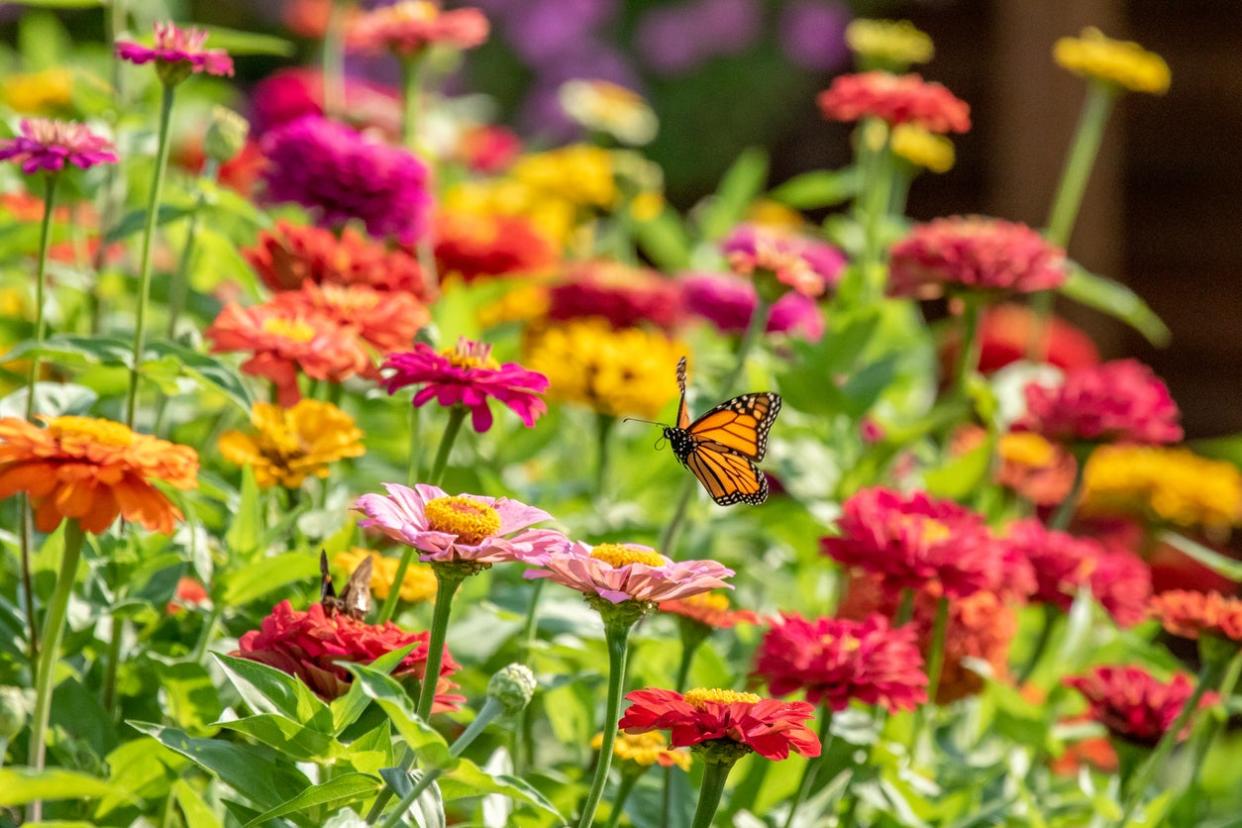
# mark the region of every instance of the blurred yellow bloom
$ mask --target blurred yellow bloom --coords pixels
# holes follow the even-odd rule
[[[753,202],[748,209],[746,218],[748,223],[774,228],[795,231],[801,229],[805,224],[805,220],[800,212],[777,201],[765,198]]]
[[[1064,37],[1056,42],[1053,52],[1055,63],[1077,75],[1095,79],[1132,91],[1154,94],[1164,94],[1172,81],[1169,66],[1159,54],[1145,50],[1137,43],[1110,39],[1093,27],[1087,27],[1078,38]]]
[[[372,575],[370,585],[372,593],[381,600],[388,598],[400,561],[363,548],[356,547],[337,554],[333,560],[334,566],[346,575],[353,573],[359,564],[369,556],[372,560]],[[401,585],[399,596],[402,601],[412,603],[431,600],[436,594],[437,582],[431,567],[414,561],[407,569]]]
[[[944,173],[953,168],[955,161],[955,149],[952,140],[944,136],[932,133],[920,126],[910,123],[898,125],[892,132],[891,144],[893,152],[899,157],[914,165],[936,173]]]
[[[633,198],[630,204],[630,214],[633,219],[640,222],[647,222],[658,218],[664,210],[665,202],[663,195],[657,191],[646,191],[639,194]]]
[[[691,755],[688,750],[670,748],[663,733],[655,731],[640,734],[618,733],[613,746],[614,756],[618,759],[631,762],[644,768],[657,764],[663,767],[678,767],[688,772],[691,762]],[[592,746],[596,751],[602,747],[603,733],[598,733],[592,740]]]
[[[5,103],[16,112],[33,115],[57,114],[70,106],[72,99],[72,73],[66,69],[52,68],[33,73],[11,74],[4,78],[0,91]]]
[[[612,156],[607,150],[586,144],[576,144],[552,150],[525,155],[516,162],[510,172],[512,178],[545,195],[558,197],[578,206],[606,209],[614,204],[617,197]]]
[[[1200,527],[1210,532],[1223,532],[1242,520],[1242,473],[1231,463],[1199,457],[1186,449],[1136,446],[1103,446],[1093,452],[1086,468],[1082,512],[1093,515],[1134,515],[1145,516],[1185,527]]]
[[[902,68],[930,61],[934,54],[934,46],[931,38],[908,21],[904,20],[899,21],[857,18],[847,25],[845,36],[847,45],[857,55],[865,60]]]
[[[527,219],[538,233],[563,248],[572,234],[578,218],[578,205],[566,199],[549,195],[524,182],[506,178],[488,180],[470,181],[450,188],[444,196],[444,210],[448,213],[483,216],[488,215],[519,216]]]
[[[232,463],[251,467],[258,485],[265,488],[279,484],[287,488],[299,488],[308,476],[327,478],[330,464],[340,460],[364,455],[363,433],[356,426],[353,418],[330,403],[304,398],[289,409],[263,402],[256,404],[252,411],[251,422],[254,432],[228,431],[220,437],[219,446],[222,455]]]
[[[549,398],[586,405],[597,412],[618,416],[629,415],[653,419],[677,393],[675,378],[677,361],[689,351],[685,344],[657,332],[637,328],[613,329],[605,320],[585,318],[532,330],[527,336],[523,364],[530,369],[544,373],[550,379]]]
[[[530,322],[545,316],[550,304],[546,286],[537,282],[524,282],[514,285],[498,299],[480,309],[479,320],[485,329],[512,322]]]
[[[606,134],[624,144],[638,146],[649,143],[656,135],[658,124],[655,114],[642,97],[630,89],[606,81],[577,79],[563,84],[557,93],[561,107],[571,120],[588,130]]]

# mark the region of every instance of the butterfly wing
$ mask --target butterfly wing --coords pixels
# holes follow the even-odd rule
[[[372,557],[369,555],[361,561],[352,574],[337,601],[342,611],[356,619],[365,619],[372,607],[372,598],[370,587],[373,565]]]
[[[768,494],[768,482],[762,471],[750,460],[740,455],[721,449],[717,443],[697,444],[686,457],[686,465],[718,505],[727,506],[742,502],[754,505],[764,503]]]
[[[766,453],[769,432],[781,408],[781,396],[769,391],[742,395],[717,405],[685,428],[696,444],[715,443],[728,452],[733,452],[753,461],[761,461]]]
[[[320,603],[327,605],[336,600],[336,594],[329,568],[326,550],[321,550],[320,564],[321,580],[321,596]]]

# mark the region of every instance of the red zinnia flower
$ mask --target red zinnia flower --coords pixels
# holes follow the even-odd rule
[[[487,125],[470,129],[461,137],[456,148],[457,157],[473,172],[488,175],[494,175],[508,168],[520,154],[522,148],[521,140],[516,133],[502,126]]]
[[[1150,568],[1142,558],[1127,549],[1105,547],[1097,558],[1090,579],[1090,585],[1093,595],[1119,626],[1130,627],[1141,622],[1147,615],[1147,607],[1152,592]]]
[[[1107,554],[1101,545],[1087,538],[1077,538],[1064,532],[1048,530],[1037,519],[1027,519],[1010,524],[1002,542],[1031,563],[1037,587],[1030,600],[1051,604],[1068,611],[1079,588],[1088,584],[1101,556]]]
[[[650,270],[604,261],[596,261],[573,266],[564,276],[563,280],[548,290],[549,307],[547,313],[550,319],[561,321],[589,317],[605,318],[614,328],[633,327],[645,322],[669,331],[680,321],[682,314],[679,291],[675,283]]]
[[[824,117],[834,120],[852,122],[867,117],[876,117],[892,125],[915,123],[932,132],[941,133],[951,132],[964,133],[970,129],[970,107],[941,84],[927,81],[913,73],[899,76],[880,71],[841,75],[835,78],[830,88],[820,93],[817,100]]]
[[[1242,600],[1225,596],[1217,592],[1206,593],[1182,590],[1165,591],[1151,600],[1150,607],[1152,614],[1160,620],[1164,628],[1173,635],[1196,639],[1203,635],[1214,635],[1242,643]]]
[[[1050,387],[1034,382],[1025,387],[1028,415],[1017,425],[1022,429],[1032,431],[1058,442],[1130,442],[1148,444],[1174,443],[1180,440],[1184,434],[1178,422],[1180,413],[1165,384],[1145,365],[1132,358],[1108,362],[1071,372],[1058,387]]]
[[[729,629],[739,624],[759,624],[761,620],[757,613],[752,611],[731,609],[728,596],[721,593],[706,592],[679,599],[666,600],[659,603],[659,611],[672,614],[713,629]]]
[[[165,609],[167,614],[176,614],[188,608],[201,606],[210,602],[210,596],[203,584],[194,578],[182,576],[178,581],[173,599],[168,602]]]
[[[431,319],[428,309],[410,294],[383,292],[361,285],[316,284],[308,282],[299,290],[280,293],[271,302],[272,306],[288,308],[293,313],[303,311],[311,315],[322,315],[341,326],[353,328],[363,340],[383,355],[411,347],[418,332]]]
[[[556,252],[548,240],[538,233],[526,218],[494,214],[468,215],[443,212],[436,219],[435,256],[440,272],[446,276],[457,275],[469,283],[479,278],[531,273],[551,267],[556,259]]]
[[[417,645],[392,672],[394,678],[400,679],[409,676],[423,681],[428,649],[429,632],[410,633],[390,622],[374,625],[353,618],[344,613],[330,613],[320,604],[314,604],[305,612],[295,611],[287,599],[276,605],[258,629],[247,632],[239,640],[239,649],[234,655],[263,663],[299,678],[320,696],[331,701],[348,691],[352,676],[338,661],[367,664],[384,655],[412,644]],[[457,686],[446,678],[459,668],[446,648],[443,656],[433,712],[455,711],[465,699],[450,692]]]
[[[1012,304],[1003,304],[988,309],[983,315],[979,328],[980,350],[978,369],[983,375],[989,375],[1013,363],[1026,359],[1031,342],[1037,331],[1036,317],[1028,307]],[[1099,353],[1094,343],[1086,333],[1063,319],[1053,317],[1043,328],[1043,338],[1036,351],[1044,361],[1064,371],[1072,371],[1099,363]],[[955,363],[960,345],[957,327],[944,343],[941,353],[941,364],[947,367]]]
[[[1161,682],[1139,666],[1100,666],[1085,675],[1067,678],[1064,684],[1079,691],[1087,699],[1091,718],[1107,727],[1113,736],[1138,745],[1154,746],[1165,734],[1180,714],[1193,692],[1192,680],[1184,674],[1176,674],[1169,683]],[[1211,707],[1219,700],[1217,694],[1209,691],[1203,695],[1199,705],[1200,709]],[[1176,737],[1183,741],[1189,734],[1190,726]]]
[[[786,614],[775,621],[760,645],[755,673],[767,681],[772,694],[782,696],[803,689],[810,704],[817,704],[822,700],[834,711],[842,711],[855,699],[870,705],[880,705],[891,711],[913,709],[926,700],[927,677],[923,669],[923,658],[919,651],[914,627],[891,628],[884,616],[873,614],[860,621],[825,617],[810,622],[797,614]]]
[[[819,756],[821,749],[820,739],[805,724],[814,714],[814,706],[805,702],[783,702],[737,691],[697,689],[688,691],[685,695],[669,690],[645,689],[629,693],[626,697],[632,704],[620,719],[618,728],[630,733],[639,733],[655,730],[670,730],[670,744],[676,747],[686,747],[718,741],[728,742],[745,747],[768,759],[779,760],[787,758],[791,749],[808,758]]]

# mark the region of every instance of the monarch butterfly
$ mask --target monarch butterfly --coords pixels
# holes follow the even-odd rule
[[[766,452],[768,435],[781,407],[781,397],[776,393],[762,392],[745,394],[719,404],[692,422],[686,403],[686,357],[681,357],[677,369],[677,379],[681,394],[676,426],[665,426],[663,433],[678,460],[692,472],[717,504],[724,506],[742,502],[753,504],[764,503],[768,494],[768,480],[754,462],[762,460]]]

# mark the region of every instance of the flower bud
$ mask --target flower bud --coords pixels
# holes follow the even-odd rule
[[[205,137],[204,150],[207,156],[221,163],[228,161],[240,152],[248,137],[249,125],[245,118],[232,110],[221,106],[217,106],[212,109],[211,119]]]
[[[25,725],[29,711],[29,706],[24,691],[19,688],[10,686],[0,686],[0,743],[10,740],[18,734]]]
[[[531,670],[523,664],[513,663],[496,672],[489,682],[487,692],[488,697],[497,701],[504,707],[507,714],[512,715],[518,713],[530,703],[538,683]]]

